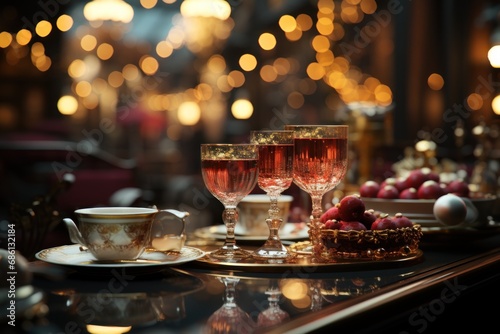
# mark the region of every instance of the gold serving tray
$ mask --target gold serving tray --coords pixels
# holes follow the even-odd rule
[[[229,262],[219,261],[211,258],[207,255],[189,263],[200,268],[249,272],[272,273],[282,273],[286,271],[300,273],[329,272],[341,270],[361,270],[376,269],[412,263],[419,260],[424,254],[419,248],[416,252],[403,256],[396,256],[382,259],[368,258],[338,258],[325,262],[316,259],[305,252],[293,252],[291,257],[283,261],[269,260],[263,260],[252,258],[245,259],[238,262]]]

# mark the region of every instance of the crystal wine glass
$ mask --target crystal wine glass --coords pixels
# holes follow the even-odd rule
[[[294,130],[294,144],[293,181],[297,186],[310,195],[312,202],[312,211],[309,224],[309,233],[312,246],[320,244],[319,235],[320,216],[322,215],[322,201],[323,195],[337,186],[345,176],[348,162],[348,125],[286,125],[285,130]]]
[[[258,186],[265,191],[270,199],[270,204],[269,215],[266,220],[269,230],[269,236],[264,245],[254,251],[254,256],[259,258],[270,259],[284,259],[290,255],[287,249],[282,243],[279,237],[279,229],[283,223],[278,204],[278,200],[282,192],[290,187],[293,180],[293,144],[294,142],[293,131],[284,131],[262,130],[260,131],[251,131],[250,136],[250,142],[259,145],[259,165]]]
[[[237,305],[235,295],[235,288],[239,281],[239,278],[231,276],[223,276],[218,279],[225,284],[225,296],[223,305],[210,316],[205,327],[204,333],[211,334],[221,334],[254,333],[256,326],[256,324],[249,314],[247,313]]]
[[[258,146],[254,144],[201,144],[201,161],[202,177],[207,188],[224,206],[224,210],[222,215],[224,223],[226,227],[226,236],[224,244],[220,249],[210,252],[209,257],[226,262],[237,262],[240,260],[251,256],[251,252],[245,250],[236,245],[234,229],[238,221],[238,212],[236,208],[241,199],[247,195],[253,190],[257,183],[258,173]]]

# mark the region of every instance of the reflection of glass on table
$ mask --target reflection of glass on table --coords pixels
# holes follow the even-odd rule
[[[268,297],[268,308],[259,313],[257,320],[257,327],[262,328],[271,327],[282,323],[290,319],[289,314],[281,308],[279,304],[282,294],[278,286],[272,281],[265,293]]]
[[[256,325],[250,315],[243,310],[237,305],[235,295],[235,289],[240,279],[232,276],[223,276],[218,279],[225,284],[225,296],[223,305],[210,316],[205,327],[204,333],[216,334],[219,333],[223,334],[252,333],[255,329]]]

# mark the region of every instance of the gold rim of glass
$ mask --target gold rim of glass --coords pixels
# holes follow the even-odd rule
[[[347,125],[285,125],[285,130],[290,130],[294,132],[294,137],[297,138],[347,138],[349,126]]]

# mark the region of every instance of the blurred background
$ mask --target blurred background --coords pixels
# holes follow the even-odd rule
[[[4,0],[0,6],[0,220],[6,222],[13,210],[19,215],[51,220],[56,215],[69,215],[79,207],[106,205],[152,205],[191,212],[190,229],[219,223],[222,207],[206,190],[201,179],[199,156],[200,142],[247,142],[250,129],[280,129],[286,124],[350,124],[350,172],[337,191],[347,192],[369,179],[381,180],[397,174],[399,170],[430,166],[444,173],[462,171],[478,192],[497,193],[499,188],[500,52],[500,5],[491,1],[409,0],[244,0],[50,0],[26,1]],[[307,199],[294,185],[287,192],[296,196],[296,206],[305,206]]]

